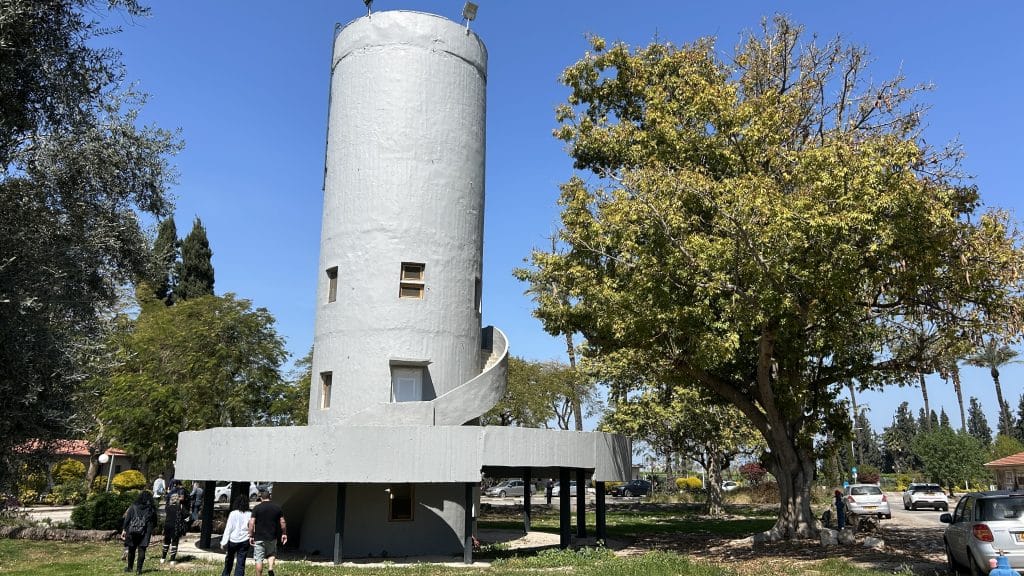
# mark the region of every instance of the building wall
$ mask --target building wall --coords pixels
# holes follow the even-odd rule
[[[343,553],[345,558],[418,556],[432,554],[460,554],[463,548],[463,540],[465,484],[414,484],[414,519],[407,521],[388,521],[388,484],[347,484]],[[300,527],[298,546],[308,552],[330,557],[333,553],[337,499],[337,484],[275,484],[274,499],[282,506],[289,526]]]
[[[336,35],[333,59],[313,366],[309,419],[311,425],[328,424],[373,405],[391,401],[391,366],[395,363],[426,365],[425,401],[441,395],[480,374],[481,321],[477,295],[481,291],[484,187],[486,52],[479,38],[458,24],[434,15],[410,12],[382,12],[353,21]],[[425,264],[423,299],[398,298],[402,262]],[[330,407],[324,410],[319,377],[330,371],[332,387]],[[329,269],[337,268],[336,301],[329,302]]]

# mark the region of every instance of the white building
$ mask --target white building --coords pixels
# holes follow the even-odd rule
[[[603,530],[603,482],[630,478],[630,442],[609,434],[478,426],[478,419],[505,394],[509,343],[501,331],[481,324],[487,52],[481,40],[466,27],[438,16],[412,12],[379,12],[353,21],[336,33],[333,57],[309,426],[281,428],[222,428],[180,433],[176,477],[204,481],[258,479],[275,481],[274,500],[282,506],[290,527],[289,541],[305,551],[344,558],[464,553],[467,562],[481,475],[535,477],[592,477],[598,486],[599,532]],[[563,545],[569,542],[569,497],[566,490],[562,515]]]

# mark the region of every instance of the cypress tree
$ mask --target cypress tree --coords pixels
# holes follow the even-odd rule
[[[978,439],[986,448],[992,444],[992,434],[986,418],[976,397],[971,397],[968,411],[967,422],[967,430],[970,435]]]
[[[179,265],[177,288],[175,294],[176,299],[185,300],[214,294],[214,271],[212,263],[212,251],[209,244],[205,228],[200,219],[196,216],[191,232],[186,236],[181,245],[181,261]]]
[[[172,216],[160,222],[156,239],[153,247],[152,270],[149,280],[150,285],[156,298],[163,301],[168,305],[172,304],[176,280],[176,267],[178,256],[179,242],[175,223]]]

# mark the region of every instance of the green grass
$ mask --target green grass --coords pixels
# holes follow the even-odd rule
[[[754,576],[880,576],[887,573],[856,568],[844,561],[833,559],[810,565],[792,566],[768,562],[762,567],[738,572],[733,568],[662,552],[654,552],[623,558],[617,557],[609,550],[598,548],[586,548],[577,551],[548,550],[526,557],[514,557],[495,560],[491,567],[452,567],[423,564],[415,565],[383,564],[372,567],[339,567],[292,562],[280,563],[276,572],[282,576],[491,576],[511,574],[518,576]],[[123,574],[119,560],[121,548],[118,543],[70,543],[46,541],[0,540],[0,574],[7,576],[94,576]],[[199,560],[178,565],[172,574],[217,576],[222,568],[219,563]],[[160,574],[155,559],[147,558],[145,574]],[[247,564],[247,574],[254,574],[254,568],[250,560]]]
[[[643,534],[690,533],[705,533],[731,537],[743,537],[770,529],[775,524],[775,518],[749,508],[730,509],[730,513],[742,518],[720,519],[701,518],[688,507],[668,506],[663,508],[647,507],[632,509],[609,510],[606,516],[607,536],[612,539],[631,539]],[[558,533],[559,513],[555,511],[535,511],[531,518],[531,529],[546,532]],[[478,519],[478,527],[485,529],[522,529],[523,523],[521,516],[510,516],[502,517],[492,516]],[[586,518],[588,530],[592,531],[596,525],[595,513],[589,512]],[[575,526],[575,512],[571,519]]]

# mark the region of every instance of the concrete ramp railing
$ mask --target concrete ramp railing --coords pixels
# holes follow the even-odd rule
[[[384,403],[369,407],[339,420],[338,425],[462,425],[477,419],[492,408],[505,394],[507,383],[508,359],[508,341],[503,332],[493,327],[485,327],[483,340],[485,348],[482,352],[488,352],[486,345],[490,346],[488,355],[480,374],[468,381],[431,401],[392,403]]]
[[[508,342],[505,334],[495,327],[484,328],[493,332],[491,340],[491,353],[481,373],[469,381],[453,389],[434,400],[434,425],[461,425],[480,417],[498,403],[505,394],[507,382],[508,360]]]

